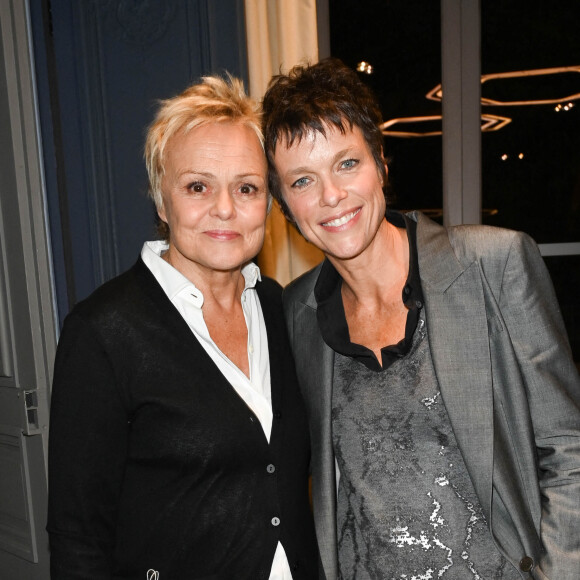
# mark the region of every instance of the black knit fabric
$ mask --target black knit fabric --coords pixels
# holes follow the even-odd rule
[[[131,270],[101,287],[67,316],[58,348],[52,396],[49,465],[49,520],[52,580],[146,579],[148,571],[157,571],[159,580],[206,579],[268,579],[277,542],[282,541],[295,580],[318,578],[316,544],[307,493],[309,454],[308,427],[282,319],[279,284],[267,279],[256,284],[268,332],[274,421],[269,445],[259,421],[216,367],[140,258]]]

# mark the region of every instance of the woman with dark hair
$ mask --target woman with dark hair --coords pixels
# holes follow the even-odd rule
[[[403,214],[387,210],[384,191],[388,179],[380,131],[381,115],[375,98],[353,71],[337,60],[330,59],[311,66],[300,66],[272,80],[263,102],[263,123],[271,192],[303,236],[326,254],[323,263],[291,284],[284,292],[284,305],[300,384],[307,404],[313,449],[312,478],[315,524],[326,578],[420,579],[441,578],[571,580],[580,578],[580,383],[550,279],[535,243],[524,233],[482,226],[441,227],[419,212]]]
[[[312,580],[318,576],[318,559],[308,496],[309,437],[303,402],[299,393],[281,309],[281,288],[273,280],[263,279],[252,260],[262,246],[269,202],[260,118],[257,106],[245,94],[240,80],[206,77],[176,97],[163,102],[147,135],[145,154],[151,193],[162,223],[163,240],[145,243],[135,267],[100,288],[68,314],[58,346],[52,395],[49,461],[49,530],[52,580],[141,580],[230,579]]]

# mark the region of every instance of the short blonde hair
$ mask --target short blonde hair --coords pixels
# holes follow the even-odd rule
[[[161,184],[164,173],[164,156],[168,141],[175,135],[209,123],[234,122],[243,124],[254,130],[263,148],[264,141],[261,129],[261,117],[259,105],[246,94],[242,81],[228,74],[226,78],[214,76],[204,76],[199,83],[193,84],[177,96],[160,102],[160,107],[154,120],[147,131],[144,154],[149,180],[149,194],[158,209],[162,206]]]

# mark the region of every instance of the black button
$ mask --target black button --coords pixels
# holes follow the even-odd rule
[[[276,419],[280,419],[282,415],[282,414],[280,410],[276,410],[274,413],[274,418]]]
[[[407,285],[405,285],[403,291],[405,295],[409,295],[411,291],[410,287]]]
[[[520,569],[524,572],[530,572],[534,566],[534,562],[532,558],[528,556],[524,556],[521,560],[519,564]]]
[[[299,568],[299,564],[300,563],[296,562],[292,565],[292,571],[297,571]]]
[[[415,303],[417,308],[420,309],[422,308],[423,304],[421,300],[417,300]]]

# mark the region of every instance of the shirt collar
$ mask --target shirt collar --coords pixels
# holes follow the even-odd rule
[[[170,300],[173,302],[179,294],[185,293],[190,295],[194,306],[200,308],[203,306],[204,298],[202,292],[187,278],[160,256],[169,248],[169,244],[163,241],[148,241],[144,243],[141,253],[141,257],[143,261],[153,274]],[[261,280],[261,275],[259,267],[254,262],[249,262],[241,270],[245,282],[244,291],[255,287],[256,283]]]

